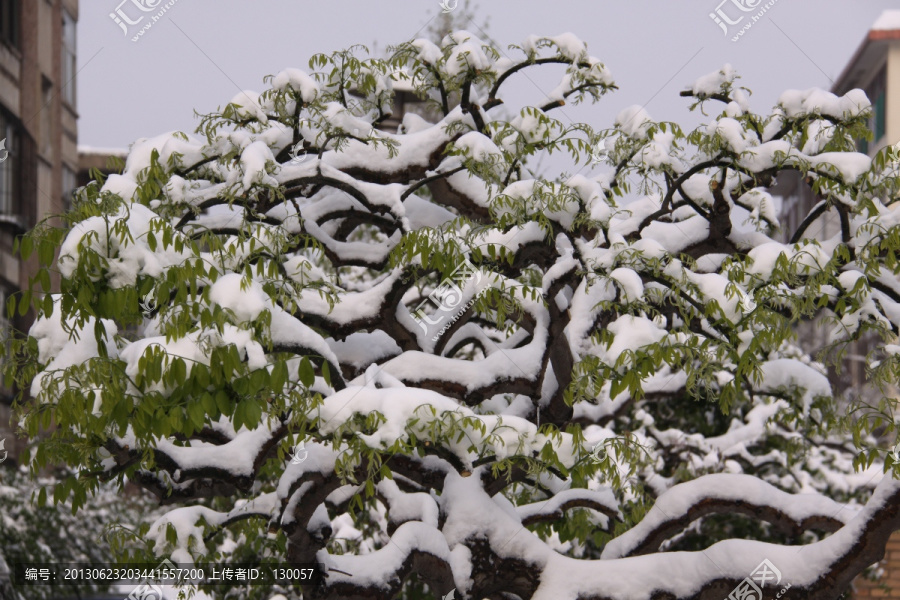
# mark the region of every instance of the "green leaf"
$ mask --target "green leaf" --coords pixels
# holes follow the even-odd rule
[[[262,412],[261,408],[258,402],[251,400],[246,401],[246,404],[244,410],[244,415],[245,425],[249,428],[254,428],[258,426],[261,418]]]
[[[220,389],[215,392],[215,402],[219,410],[222,414],[229,415],[231,414],[234,407],[229,396],[225,390]]]
[[[205,423],[206,412],[201,402],[194,401],[188,404],[187,407],[187,411],[191,421],[197,430],[201,429]]]
[[[204,411],[209,415],[214,415],[217,411],[217,406],[213,395],[208,392],[204,392],[200,397],[200,402],[202,406]]]
[[[279,361],[274,364],[271,372],[270,381],[271,391],[278,393],[283,389],[288,379],[288,373],[286,364],[282,361]]]
[[[306,388],[310,388],[314,385],[315,379],[315,373],[308,357],[302,357],[298,370],[298,374],[300,381]]]
[[[332,386],[332,382],[330,369],[328,361],[323,360],[322,368],[321,369],[323,378],[328,386]]]

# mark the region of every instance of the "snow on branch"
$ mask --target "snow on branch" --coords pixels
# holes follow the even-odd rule
[[[819,495],[812,494],[794,495],[786,493],[752,476],[732,474],[714,474],[676,485],[657,498],[651,511],[638,525],[609,543],[603,551],[602,558],[609,559],[652,553],[657,550],[662,542],[673,534],[681,531],[693,521],[706,515],[718,512],[740,513],[779,525],[796,534],[808,529],[835,530],[846,524],[855,513],[852,509]]]

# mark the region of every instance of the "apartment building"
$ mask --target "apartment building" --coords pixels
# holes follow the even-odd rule
[[[887,10],[878,18],[857,49],[832,87],[832,92],[841,95],[855,88],[864,89],[873,105],[869,126],[874,136],[871,141],[860,141],[858,150],[873,156],[886,146],[896,144],[900,139],[900,10]],[[900,531],[889,540],[878,582],[870,582],[857,579],[853,598],[860,600],[875,598],[900,598]],[[805,184],[797,179],[785,182],[784,209],[784,229],[792,231],[809,210],[818,200]],[[871,342],[859,342],[851,349],[845,362],[845,372],[839,385],[851,390],[861,390],[865,375],[863,359]],[[821,221],[819,225],[822,237],[830,237],[839,231],[840,226],[836,218]]]
[[[20,261],[13,251],[15,239],[33,226],[45,215],[58,214],[66,208],[71,192],[75,187],[78,167],[76,83],[76,25],[78,17],[78,0],[0,0],[0,141],[3,147],[0,151],[0,331],[7,331],[10,325],[20,329],[27,327],[30,315],[15,318],[13,323],[7,322],[5,304],[8,297],[27,286],[34,264]],[[8,429],[9,407],[14,390],[0,388],[0,439],[6,439],[5,447],[13,461],[21,447]]]

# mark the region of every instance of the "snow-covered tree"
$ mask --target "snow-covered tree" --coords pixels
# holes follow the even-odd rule
[[[900,375],[899,347],[890,343],[900,328],[900,237],[896,156],[885,150],[873,160],[855,151],[871,107],[859,89],[840,98],[821,90],[787,91],[769,114],[754,113],[730,66],[699,79],[684,95],[710,115],[708,124],[688,132],[631,106],[607,130],[554,118],[559,106],[598,99],[616,88],[610,73],[573,34],[530,38],[504,52],[460,30],[437,44],[422,39],[400,44],[388,60],[365,58],[361,48],[312,57],[309,72],[291,68],[269,78],[266,92],[242,92],[218,112],[203,116],[196,136],[175,132],[134,142],[123,171],[81,189],[65,230],[44,224],[21,243],[45,265],[35,280],[49,293],[53,269],[61,274],[61,293],[21,297],[19,309],[34,305],[40,314],[27,339],[14,345],[15,377],[31,394],[19,404],[19,423],[30,437],[53,424],[33,455],[34,468],[63,461],[81,471],[58,489],[77,506],[104,480],[134,481],[171,509],[145,532],[154,552],[178,562],[269,558],[321,567],[305,598],[441,597],[523,599],[725,598],[767,561],[778,570],[784,598],[837,598],[855,576],[883,555],[886,538],[900,526],[900,483],[885,469],[872,433],[894,437],[893,399],[856,410],[839,409],[826,377],[833,364],[796,346],[793,325],[816,318],[831,328],[834,349],[864,334],[885,340],[868,359],[873,385],[888,385]],[[796,231],[780,232],[778,203],[769,190],[780,173],[795,170],[822,199]],[[389,115],[394,80],[411,84],[442,118],[434,124],[409,113],[397,134],[377,129]],[[544,64],[563,73],[559,85],[544,98],[507,99],[506,82]],[[528,167],[543,154],[567,171],[553,178],[533,176]],[[815,239],[815,224],[823,218],[838,218],[842,231],[832,239]]]

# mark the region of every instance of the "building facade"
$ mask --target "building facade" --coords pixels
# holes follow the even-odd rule
[[[78,17],[78,0],[0,0],[0,141],[3,147],[0,151],[0,331],[6,332],[12,326],[20,330],[27,327],[30,315],[7,319],[6,298],[27,287],[35,263],[21,261],[14,251],[15,240],[46,215],[59,214],[66,209],[71,191],[75,188],[78,167],[76,81],[76,25]],[[15,390],[0,387],[0,435],[11,458],[15,459],[20,447],[8,428],[10,403]]]
[[[885,147],[900,142],[900,10],[887,10],[878,18],[830,90],[838,96],[857,88],[865,91],[873,106],[869,127],[874,139],[860,141],[858,151],[873,156]],[[900,531],[888,541],[884,560],[878,568],[879,577],[876,583],[857,578],[853,597],[858,600],[900,598]],[[844,384],[859,388],[865,376],[863,359],[870,346],[861,341],[849,352]],[[818,199],[813,197],[806,185],[801,185],[801,190],[791,196],[797,206],[785,204],[786,217],[796,219],[798,214],[808,210]],[[834,219],[822,221],[823,235],[828,236],[836,234],[841,226]]]

